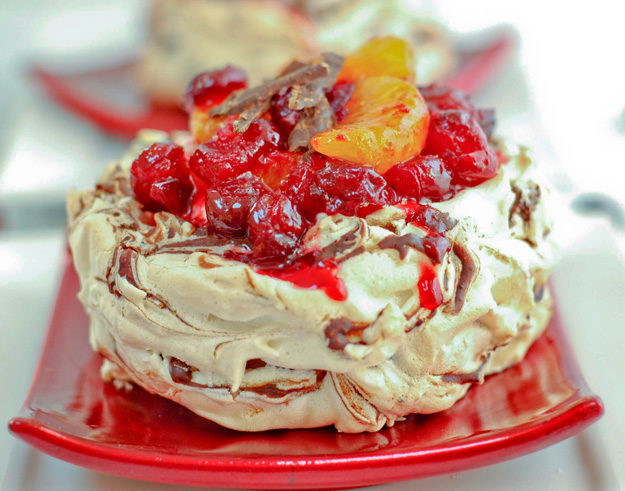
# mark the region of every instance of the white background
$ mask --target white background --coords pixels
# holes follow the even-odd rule
[[[480,103],[498,107],[500,133],[533,146],[539,159],[559,187],[570,192],[601,191],[625,204],[625,70],[623,61],[625,9],[622,2],[490,1],[444,1],[422,3],[427,10],[444,18],[446,24],[460,32],[469,33],[501,23],[513,24],[520,36],[520,53],[502,76],[478,97]],[[29,60],[64,61],[69,55],[80,57],[82,65],[95,67],[136,50],[142,35],[144,1],[26,0],[19,2],[0,0],[0,204],[10,218],[33,214],[40,225],[61,203],[67,186],[89,186],[106,162],[121,152],[123,144],[105,136],[47,101],[24,77]],[[481,470],[419,482],[393,485],[387,489],[536,489],[615,489],[625,482],[625,356],[625,318],[621,312],[625,299],[625,239],[602,222],[569,218],[561,217],[564,256],[553,277],[567,327],[589,385],[603,397],[608,411],[600,422],[580,436],[524,458]],[[0,229],[0,358],[1,388],[0,422],[5,422],[18,411],[32,377],[55,292],[65,234],[58,226],[33,229]],[[2,432],[0,436],[0,471],[4,489],[170,489],[90,472],[42,455]]]

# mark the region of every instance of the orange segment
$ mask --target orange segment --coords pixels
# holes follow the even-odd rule
[[[333,128],[319,133],[312,138],[311,143],[315,150],[324,155],[375,168],[381,174],[397,163],[404,161],[420,153],[425,143],[430,116],[424,99],[413,85],[405,81],[391,76],[364,78],[356,84],[353,95],[346,105],[348,113],[341,123]]]
[[[403,79],[415,83],[415,71],[416,61],[415,54],[410,44],[399,38],[391,36],[387,36],[370,40],[345,58],[344,65],[338,77],[338,81],[355,82],[363,78],[378,76],[390,76]]]

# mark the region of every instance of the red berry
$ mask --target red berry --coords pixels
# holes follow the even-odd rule
[[[442,158],[434,155],[421,155],[396,165],[386,172],[384,177],[399,196],[409,198],[417,201],[422,198],[426,198],[432,201],[441,201],[452,197],[452,176]]]
[[[418,201],[421,197],[421,171],[414,158],[394,166],[384,174],[384,178],[395,191],[402,197],[407,197]]]
[[[184,151],[181,146],[171,143],[155,143],[141,153],[133,163],[131,169],[131,185],[137,200],[143,204],[146,209],[153,211],[166,210],[176,214],[182,214],[188,212],[189,202],[194,190],[194,186],[191,180]]]
[[[421,194],[423,198],[427,198],[435,202],[442,201],[450,198],[455,194],[452,187],[452,175],[444,160],[439,157],[432,155],[423,155],[417,158],[420,171]]]
[[[188,113],[191,113],[194,108],[206,108],[214,106],[224,101],[233,91],[246,88],[247,86],[247,78],[245,72],[241,69],[230,64],[223,68],[206,72],[197,76],[188,84],[184,98],[184,105]]]
[[[335,84],[330,91],[326,93],[327,97],[332,109],[336,116],[338,123],[347,115],[347,110],[344,105],[349,101],[353,93],[355,85],[354,83],[346,82],[340,82]]]
[[[436,155],[442,158],[452,170],[457,181],[462,184],[473,186],[495,176],[497,172],[498,166],[496,155],[489,147],[484,132],[474,119],[466,112],[450,110],[436,113],[432,115],[425,147],[423,151],[423,155]]]
[[[278,128],[286,144],[288,137],[293,130],[298,121],[300,116],[298,111],[293,110],[289,108],[288,103],[292,92],[292,88],[283,88],[273,97],[272,104],[270,108],[270,114],[273,122]]]
[[[347,216],[355,216],[360,208],[370,205],[392,203],[396,201],[396,195],[383,178],[373,168],[334,161],[328,161],[323,168],[314,173],[306,194],[301,201],[301,206],[307,218],[312,221],[318,213],[323,212],[330,214],[340,213]]]
[[[446,86],[435,84],[419,88],[419,91],[426,101],[428,107],[431,112],[437,112],[449,110],[457,110],[466,112],[473,116],[476,110],[468,95],[458,90]]]
[[[244,237],[247,232],[247,217],[253,205],[262,194],[269,191],[259,178],[248,172],[235,179],[222,183],[218,187],[208,190],[206,194],[206,202],[207,226],[210,231],[219,235],[229,237]]]
[[[285,258],[294,252],[305,229],[304,223],[300,214],[297,209],[288,197],[275,193],[267,193],[260,197],[250,212],[248,219],[249,236],[253,246],[253,257],[258,258]]]
[[[488,138],[491,136],[496,122],[494,110],[490,109],[476,109],[469,96],[461,91],[453,89],[449,87],[434,84],[429,86],[419,88],[420,93],[422,94],[426,101],[429,109],[432,113],[450,110],[456,110],[466,112],[474,118],[482,128]]]
[[[248,171],[257,163],[259,158],[266,152],[277,147],[280,137],[275,128],[269,121],[261,119],[254,122],[246,132],[242,134],[235,133],[232,124],[226,125],[218,130],[213,138],[199,147],[191,157],[189,163],[192,171],[211,187],[215,187],[219,182],[234,178]]]

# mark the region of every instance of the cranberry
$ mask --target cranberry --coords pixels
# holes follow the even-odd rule
[[[259,158],[252,171],[263,180],[266,185],[275,190],[280,187],[283,181],[289,176],[291,172],[299,163],[301,159],[301,154],[292,152],[275,150],[270,150]]]
[[[408,198],[417,201],[422,198],[426,198],[432,201],[441,201],[452,197],[452,176],[443,159],[435,155],[421,155],[400,164],[395,165],[383,175],[386,180],[399,196]]]
[[[498,169],[498,157],[491,147],[486,148],[461,156],[457,162],[455,171],[456,179],[459,183],[471,186],[477,185],[496,176]]]
[[[326,93],[329,102],[334,113],[335,113],[338,122],[344,119],[348,112],[344,105],[348,102],[352,95],[355,87],[355,83],[345,82],[339,82],[333,86],[331,90]]]
[[[294,110],[290,109],[288,103],[292,92],[292,88],[283,88],[273,97],[270,109],[270,114],[273,122],[278,128],[286,144],[288,137],[293,130],[299,119],[299,112]]]
[[[156,211],[164,209],[176,214],[182,214],[188,212],[189,202],[194,190],[194,186],[191,180],[183,148],[173,143],[155,143],[141,153],[133,163],[131,169],[131,185],[138,201],[142,203],[147,210]]]
[[[493,151],[489,148],[486,136],[475,120],[467,112],[448,110],[432,114],[425,147],[423,151],[423,155],[437,155],[443,158],[452,170],[458,182],[462,184],[473,186],[495,176],[498,168],[497,158]]]
[[[195,77],[188,85],[184,97],[184,105],[188,113],[191,113],[195,107],[202,108],[202,109],[217,105],[224,101],[233,91],[246,88],[247,86],[247,78],[245,72],[241,69],[230,64],[223,68],[206,72]]]
[[[244,237],[247,232],[247,217],[254,203],[258,200],[260,196],[269,191],[259,178],[248,172],[235,179],[222,183],[217,187],[206,191],[206,210],[208,227],[211,232],[228,237]]]
[[[444,86],[435,84],[418,89],[426,101],[428,107],[431,112],[437,112],[451,110],[463,111],[474,117],[489,139],[493,131],[496,122],[494,110],[490,109],[476,109],[469,96],[461,91]]]
[[[395,193],[381,176],[372,168],[335,161],[328,161],[323,168],[314,173],[306,194],[300,201],[306,217],[312,221],[318,213],[323,212],[330,214],[340,213],[347,216],[355,216],[360,208],[374,204],[388,204],[396,201]]]
[[[473,116],[476,110],[468,95],[458,90],[446,86],[435,84],[419,88],[419,91],[426,101],[428,107],[431,112],[437,112],[451,110],[457,110],[466,112]]]
[[[277,147],[280,137],[275,128],[269,121],[261,119],[254,122],[246,132],[242,134],[235,133],[232,124],[226,125],[218,130],[213,138],[199,147],[191,157],[189,163],[191,170],[210,186],[216,186],[219,182],[234,178],[251,169],[253,165],[257,163],[259,158],[266,152]]]
[[[417,158],[395,165],[384,174],[384,178],[397,193],[401,196],[411,198],[418,201],[421,197],[421,170],[416,162]]]
[[[258,258],[278,259],[285,258],[294,252],[305,229],[301,215],[288,197],[277,193],[267,193],[260,197],[250,212],[248,219],[249,236],[253,246],[253,257]]]
[[[421,172],[420,177],[421,189],[422,197],[436,202],[445,200],[451,198],[454,193],[452,187],[452,175],[444,160],[439,157],[432,155],[423,155],[418,158],[418,165]]]

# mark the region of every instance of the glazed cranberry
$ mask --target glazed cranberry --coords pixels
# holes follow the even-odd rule
[[[324,212],[329,214],[340,213],[347,216],[355,216],[360,208],[374,204],[386,204],[396,202],[395,192],[390,188],[385,180],[373,168],[334,161],[328,161],[323,168],[314,173],[312,180],[306,194],[301,202],[301,206],[307,218],[313,220],[317,213]]]
[[[233,91],[246,88],[247,86],[247,78],[245,72],[241,69],[232,65],[228,65],[221,69],[206,72],[197,76],[191,81],[187,87],[184,98],[184,103],[186,111],[191,113],[194,108],[206,108],[214,106],[224,101]]]
[[[418,157],[394,166],[385,173],[384,177],[391,187],[396,191],[399,196],[411,198],[418,201],[421,197],[421,170],[416,162]]]
[[[155,143],[141,153],[133,163],[131,169],[131,185],[137,200],[143,204],[146,209],[153,211],[166,210],[176,214],[183,214],[188,210],[190,198],[194,191],[194,187],[188,170],[186,158],[182,147],[172,143]]]
[[[349,101],[353,93],[355,85],[354,83],[344,82],[339,82],[333,86],[333,87],[326,95],[333,111],[335,113],[336,117],[339,122],[347,115],[347,110],[344,105]]]
[[[428,108],[431,112],[437,112],[449,110],[457,110],[466,112],[473,116],[476,110],[468,95],[458,90],[446,86],[435,84],[419,88],[419,91],[426,101]]]
[[[441,201],[451,198],[454,193],[452,187],[452,175],[444,160],[437,156],[431,155],[423,155],[418,157],[418,165],[420,172],[421,193],[423,198],[427,198],[434,202]]]
[[[276,148],[280,140],[280,136],[273,125],[267,120],[261,119],[254,122],[247,131],[242,134],[237,134],[234,130],[232,124],[226,125],[218,130],[213,138],[200,146],[190,158],[189,164],[192,171],[211,187],[215,187],[219,182],[234,178],[250,170],[252,167],[265,152]]]
[[[299,120],[299,112],[294,110],[290,109],[288,105],[292,90],[291,88],[283,88],[273,97],[270,109],[270,114],[273,122],[278,128],[283,138],[285,144],[290,134]]]
[[[260,196],[269,191],[259,178],[248,172],[235,179],[222,183],[217,187],[206,191],[206,206],[207,226],[210,231],[219,235],[229,237],[244,237],[247,232],[247,217],[252,207],[258,200]]]
[[[409,198],[417,201],[422,198],[426,198],[432,201],[441,201],[452,197],[452,176],[442,158],[434,155],[421,155],[394,166],[383,175],[386,180],[399,196]]]
[[[253,258],[285,258],[294,252],[305,229],[303,220],[297,209],[288,197],[277,193],[268,193],[261,196],[252,209],[248,217],[248,229],[249,237],[253,245]]]
[[[426,101],[428,107],[431,112],[437,112],[451,110],[463,111],[474,117],[489,139],[496,123],[494,110],[490,109],[476,109],[469,96],[461,91],[437,84],[419,88],[420,92]]]
[[[283,182],[290,174],[295,167],[300,163],[302,155],[294,152],[274,150],[270,150],[262,155],[258,160],[252,171],[256,175],[262,179],[266,185],[275,190],[279,188]]]
[[[470,186],[474,186],[483,182],[496,176],[498,169],[498,158],[495,152],[489,147],[461,156],[457,161],[455,171],[456,180],[460,183]]]
[[[469,114],[461,111],[449,110],[432,114],[426,144],[423,151],[423,155],[438,155],[444,160],[452,171],[457,181],[463,184],[474,186],[496,175],[498,166],[496,154],[489,148],[486,136],[481,128]]]

